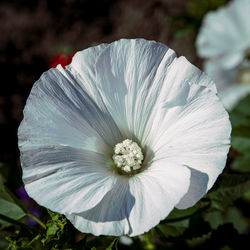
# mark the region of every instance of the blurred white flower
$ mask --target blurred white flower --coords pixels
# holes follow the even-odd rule
[[[237,101],[250,92],[246,86],[237,86],[239,83],[250,84],[250,80],[243,76],[242,78],[242,74],[249,74],[250,70],[249,58],[250,50],[250,0],[233,0],[227,5],[220,8],[216,11],[209,12],[205,17],[203,21],[202,26],[198,35],[196,43],[199,56],[206,59],[204,66],[204,70],[211,76],[216,83],[219,91],[223,91],[229,88],[231,89],[220,95],[224,104],[227,109],[231,109],[237,102]],[[244,72],[248,69],[248,73]]]
[[[97,235],[124,235],[135,236],[150,230],[169,214],[174,207],[184,209],[194,205],[212,186],[224,167],[229,148],[231,127],[227,113],[217,96],[214,83],[203,73],[182,57],[177,58],[173,50],[160,43],[141,39],[129,40],[123,39],[110,44],[104,44],[81,51],[74,56],[71,64],[64,69],[60,66],[51,69],[43,74],[39,80],[34,84],[24,110],[24,117],[18,132],[24,183],[28,194],[41,205],[65,215],[80,231]]]
[[[129,246],[130,245],[134,242],[133,241],[130,237],[126,236],[120,236],[119,241],[121,244]]]

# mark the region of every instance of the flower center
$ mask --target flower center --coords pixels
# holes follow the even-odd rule
[[[127,173],[132,173],[132,172],[141,168],[141,164],[143,159],[143,155],[141,149],[138,145],[138,144],[129,139],[126,139],[120,143],[116,144],[114,148],[114,154],[112,157],[117,168],[118,168]]]

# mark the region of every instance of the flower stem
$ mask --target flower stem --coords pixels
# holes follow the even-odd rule
[[[7,222],[11,224],[17,225],[29,232],[32,233],[32,232],[35,233],[33,232],[37,233],[40,232],[35,228],[33,228],[23,223],[16,220],[10,218],[6,216],[0,214],[0,219]]]
[[[44,229],[46,229],[46,225],[34,215],[30,213],[27,213],[27,217],[28,216],[32,218]]]

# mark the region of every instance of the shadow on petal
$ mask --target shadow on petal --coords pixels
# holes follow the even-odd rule
[[[130,192],[129,184],[128,179],[119,179],[113,189],[106,193],[102,200],[93,208],[78,214],[74,214],[84,218],[85,219],[96,222],[105,222],[120,221],[129,218],[130,213],[135,204],[135,199]]]
[[[176,208],[181,209],[185,209],[192,206],[199,200],[203,197],[206,192],[207,188],[208,181],[209,179],[207,174],[189,167],[187,166],[190,170],[191,171],[190,184],[188,191],[182,198],[178,204],[177,203]]]

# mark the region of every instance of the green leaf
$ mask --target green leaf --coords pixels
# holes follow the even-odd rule
[[[42,242],[44,245],[57,242],[60,241],[61,237],[63,237],[64,231],[65,225],[66,227],[67,222],[66,218],[62,215],[57,213],[54,213],[48,210],[49,215],[50,213],[51,219],[52,220],[48,220],[46,224],[46,229],[47,227],[45,238],[42,239]]]
[[[7,250],[34,250],[32,249],[40,250],[44,249],[41,244],[40,239],[41,236],[40,235],[36,235],[36,236],[30,239],[31,238],[26,237],[22,237],[18,235],[19,236],[13,237],[6,237],[6,239],[9,243]]]
[[[250,108],[249,110],[250,104],[250,95],[247,95],[246,97],[239,102],[237,106],[233,109],[232,113],[237,113],[242,115],[243,116],[248,117],[246,116],[250,117]]]
[[[234,128],[235,127],[246,126],[246,127],[250,126],[250,119],[242,114],[235,112],[237,111],[232,111],[232,113],[230,113],[230,120]]]
[[[223,210],[226,206],[231,205],[233,201],[243,196],[246,192],[250,190],[250,174],[232,174],[230,175],[221,175],[218,179],[215,186],[214,187],[207,195],[207,196],[212,202],[212,206],[217,209],[221,209]]]
[[[205,221],[209,222],[210,225],[213,230],[215,230],[221,225],[223,225],[227,223],[232,223],[235,229],[241,234],[246,232],[247,226],[246,222],[243,219],[240,212],[237,208],[233,207],[230,207],[226,212],[218,211],[212,211],[206,214],[205,215],[204,217]]]
[[[233,136],[232,139],[232,147],[238,151],[239,152],[245,154],[250,154],[250,138],[243,137],[239,136]]]
[[[115,238],[111,243],[106,249],[106,250],[110,250],[114,249],[117,250],[118,248],[117,249],[117,244],[119,239],[117,238]]]
[[[176,39],[180,39],[186,36],[191,32],[193,31],[193,27],[192,26],[188,26],[186,27],[185,27],[176,31],[174,35]]]
[[[189,220],[187,219],[177,222],[175,222],[164,224],[159,224],[157,227],[162,233],[165,237],[177,237],[183,234],[185,231],[189,226]]]
[[[231,168],[234,170],[241,172],[250,172],[250,155],[244,155],[244,156],[236,158],[232,164]]]
[[[250,154],[250,108],[249,110],[250,102],[250,95],[249,95],[242,100],[238,103],[238,104],[230,114],[230,118],[232,125],[233,130],[232,131],[232,144],[233,148],[240,152],[244,154],[246,153]]]
[[[155,238],[154,238],[152,233],[151,232],[153,231],[150,232],[143,235],[143,249],[149,250],[153,250],[156,249],[155,242]]]
[[[6,188],[2,182],[0,182],[0,214],[14,220],[18,220],[22,218],[27,215],[26,211],[20,204],[12,193]],[[1,220],[0,221],[0,225],[1,223],[4,227],[5,226],[9,225],[9,223],[5,221]]]
[[[14,203],[8,201],[4,199],[0,198],[0,214],[1,214],[8,217],[12,219],[18,220],[22,218],[26,215],[22,209]]]

